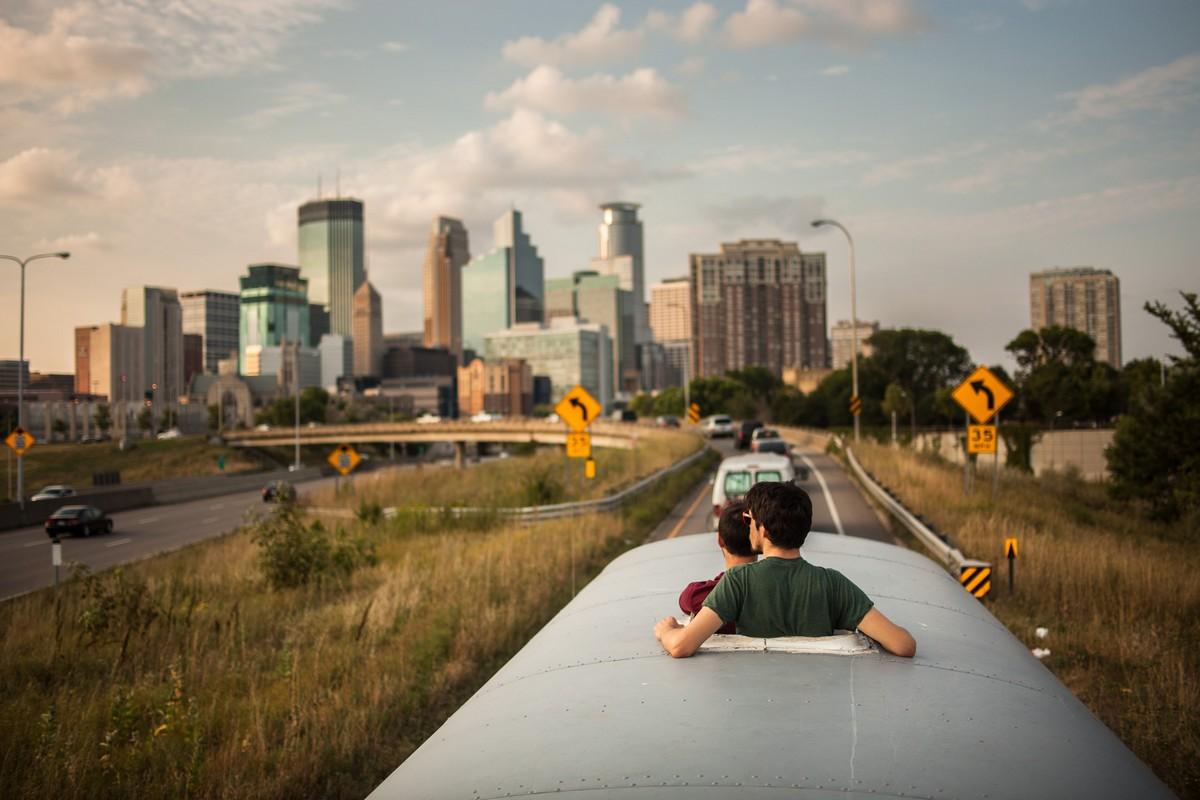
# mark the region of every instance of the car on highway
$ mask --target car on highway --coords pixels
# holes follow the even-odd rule
[[[156,438],[159,440],[168,440],[177,439],[183,436],[179,428],[171,428],[158,433]]]
[[[676,416],[670,415],[664,415],[656,417],[656,423],[658,427],[669,428],[676,428],[680,427],[680,421]]]
[[[735,448],[742,450],[749,449],[750,445],[751,437],[754,431],[762,427],[762,422],[757,420],[747,420],[742,422],[736,427],[735,434]]]
[[[290,503],[296,501],[296,491],[292,484],[284,480],[275,480],[268,483],[262,490],[262,498],[264,503]]]
[[[638,419],[637,413],[629,409],[615,409],[610,414],[610,419],[614,422],[636,423]]]
[[[704,420],[702,428],[703,433],[707,438],[734,437],[734,428],[732,419],[728,416],[724,415],[715,415],[709,417]]]
[[[755,453],[776,453],[787,456],[791,449],[776,430],[767,428],[759,428],[753,432],[750,445],[751,451]]]
[[[68,505],[57,510],[46,520],[44,525],[47,535],[54,538],[66,533],[88,537],[94,534],[111,533],[113,529],[113,522],[100,508],[83,505]]]
[[[72,487],[65,485],[51,485],[42,489],[30,498],[33,502],[63,498],[75,496],[77,493]]]
[[[719,466],[713,485],[712,495],[713,525],[715,530],[721,513],[730,502],[743,499],[751,486],[763,481],[794,481],[796,477],[795,470],[790,457],[772,453],[731,456],[724,459]]]
[[[442,421],[440,416],[430,413],[424,413],[417,417],[415,421],[420,424],[432,424],[439,423]]]
[[[484,423],[498,421],[502,420],[502,415],[484,411],[480,411],[470,417],[470,421],[474,423]]]

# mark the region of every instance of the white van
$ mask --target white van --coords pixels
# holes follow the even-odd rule
[[[771,453],[755,453],[725,458],[721,463],[714,481],[712,498],[713,518],[713,529],[716,529],[721,512],[729,502],[743,499],[750,487],[759,482],[767,481],[782,482],[794,482],[796,475],[792,460],[787,456]]]

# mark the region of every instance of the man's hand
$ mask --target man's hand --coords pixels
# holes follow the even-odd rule
[[[678,629],[683,627],[676,618],[672,616],[668,616],[659,621],[655,626],[654,631],[656,639],[661,643],[663,642],[663,637],[666,632],[674,629]]]
[[[675,658],[686,658],[694,654],[701,644],[720,628],[723,623],[719,616],[709,608],[703,607],[685,628],[673,617],[667,617],[656,623],[654,631],[656,637],[668,654]]]

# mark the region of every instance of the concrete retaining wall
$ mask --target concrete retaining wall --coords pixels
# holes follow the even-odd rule
[[[1107,463],[1104,456],[1104,449],[1111,444],[1114,434],[1113,429],[1086,429],[1045,431],[1034,445],[1031,454],[1031,465],[1036,476],[1048,470],[1064,471],[1070,468],[1077,469],[1082,476],[1090,480],[1102,480],[1107,478]],[[915,442],[916,449],[936,451],[945,458],[955,463],[963,463],[964,455],[961,445],[962,432],[920,433]],[[1007,451],[1002,438],[998,446],[1000,464],[1005,463]],[[985,455],[980,457],[979,463],[990,466],[993,456]]]
[[[64,506],[71,505],[89,505],[98,507],[107,513],[111,513],[148,506],[154,504],[154,495],[151,486],[117,488],[107,491],[81,494],[74,497],[26,503],[26,508],[22,511],[17,503],[0,504],[0,530],[40,525],[55,511]]]

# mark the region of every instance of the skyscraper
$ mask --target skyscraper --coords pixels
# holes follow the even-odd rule
[[[143,397],[144,336],[142,328],[109,324],[77,327],[75,331],[76,351],[76,393],[105,396],[110,403],[141,402]]]
[[[249,264],[247,275],[240,278],[239,372],[243,374],[264,374],[247,372],[246,349],[278,347],[283,341],[308,346],[309,322],[308,316],[307,281],[301,277],[301,268],[273,263]]]
[[[381,297],[369,281],[364,283],[354,295],[353,322],[353,335],[354,371],[355,376],[383,376],[383,334]]]
[[[523,231],[521,211],[509,210],[494,223],[494,245],[491,251],[472,260],[462,270],[462,347],[482,354],[486,335],[520,323],[542,321],[544,313],[544,263],[528,234]]]
[[[182,311],[177,290],[159,287],[140,286],[125,289],[122,294],[122,326],[143,328],[142,392],[151,392],[156,401],[172,403],[187,391],[184,382],[184,354],[182,332]]]
[[[612,375],[610,380],[616,392],[637,393],[639,375],[635,337],[636,311],[633,292],[621,289],[619,276],[613,275],[599,275],[592,271],[578,271],[569,278],[553,279],[545,281],[548,318],[575,317],[581,321],[605,325],[612,339]]]
[[[784,367],[819,368],[827,364],[825,255],[821,253],[801,253],[796,243],[769,239],[723,243],[719,253],[690,255],[691,307],[694,331],[692,362],[695,377],[721,376],[728,370],[760,365],[781,376]]]
[[[640,204],[625,202],[609,202],[601,205],[602,221],[598,227],[599,241],[599,255],[591,262],[591,268],[603,275],[616,275],[620,280],[620,288],[633,293],[637,312],[635,337],[638,344],[650,340],[649,328],[645,306],[643,226],[637,215]]]
[[[1031,327],[1036,330],[1055,325],[1072,328],[1088,334],[1096,343],[1095,358],[1118,369],[1122,366],[1122,343],[1119,280],[1111,271],[1085,267],[1051,269],[1030,274]]]
[[[444,347],[459,357],[462,349],[462,298],[461,269],[470,261],[468,234],[460,220],[440,216],[435,218],[429,238],[428,249],[424,266],[424,346],[429,347]]]
[[[691,347],[692,335],[690,281],[687,277],[664,280],[650,287],[649,324],[653,340],[661,345],[667,373],[666,382],[671,385],[681,385],[690,368],[685,366]]]
[[[310,201],[299,207],[299,258],[301,275],[308,283],[311,302],[325,307],[329,313],[329,330],[318,333],[332,332],[345,336],[352,336],[354,295],[365,280],[364,249],[364,206],[360,200],[349,198]]]
[[[832,351],[831,367],[835,370],[841,369],[849,365],[854,351],[854,340],[855,332],[849,320],[840,320],[830,328],[830,340]],[[869,338],[879,331],[879,323],[875,321],[866,321],[859,319],[858,323],[857,338],[859,359],[867,358],[874,354],[874,348],[867,342]]]
[[[182,330],[184,334],[197,334],[202,337],[203,371],[210,374],[218,374],[218,363],[238,351],[240,306],[238,293],[208,290],[180,292],[180,302],[182,310]]]

